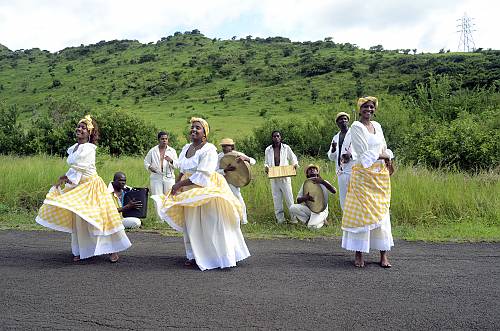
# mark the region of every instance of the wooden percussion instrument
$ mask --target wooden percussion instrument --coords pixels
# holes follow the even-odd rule
[[[220,168],[223,169],[230,165],[235,167],[235,169],[231,171],[225,171],[224,175],[228,183],[236,187],[243,187],[249,184],[251,179],[251,175],[250,164],[245,161],[237,161],[236,158],[242,154],[233,152],[229,152],[224,155],[221,159],[219,165]]]
[[[268,176],[268,177],[272,179],[274,178],[278,178],[296,176],[296,170],[294,166],[292,165],[289,165],[285,166],[277,166],[269,167]]]
[[[130,201],[134,199],[142,203],[142,208],[137,209],[133,209],[127,210],[122,213],[123,217],[127,217],[146,218],[147,216],[148,199],[148,195],[149,189],[147,188],[133,188],[128,191],[124,192],[123,202],[123,206],[127,205]]]
[[[310,179],[306,179],[303,186],[303,197],[308,193],[315,201],[306,201],[306,205],[312,212],[316,213],[320,213],[326,209],[327,205],[327,201],[324,201],[324,195],[323,190],[320,185],[315,183]]]

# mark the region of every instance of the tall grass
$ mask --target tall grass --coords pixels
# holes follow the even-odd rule
[[[399,166],[392,179],[392,191],[391,214],[395,238],[445,240],[500,240],[500,175],[498,171],[486,172],[475,175],[458,172],[431,170],[415,167]],[[0,228],[35,228],[34,217],[49,188],[67,169],[65,159],[46,156],[24,157],[0,156]],[[331,225],[317,231],[310,231],[301,225],[279,225],[275,223],[273,203],[269,181],[264,174],[262,162],[258,162],[252,169],[254,178],[250,184],[241,190],[247,205],[250,224],[243,227],[246,234],[254,237],[285,236],[299,237],[330,236],[340,235],[341,212],[337,195],[330,195],[329,206],[329,220]],[[148,187],[149,179],[141,158],[124,157],[120,158],[98,157],[97,169],[99,174],[107,184],[117,170],[127,174],[127,182],[130,186],[141,187]],[[293,192],[297,193],[305,177],[303,170],[308,163],[315,163],[321,166],[321,176],[337,186],[334,164],[326,161],[301,158],[298,175],[292,179]],[[150,200],[148,216],[144,221],[144,228],[172,233],[168,226],[159,221]]]

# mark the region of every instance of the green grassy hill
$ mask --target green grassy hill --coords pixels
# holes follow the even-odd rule
[[[365,51],[351,44],[337,44],[330,40],[311,42],[291,42],[283,37],[230,40],[211,40],[194,30],[163,38],[156,43],[143,44],[130,40],[103,41],[92,45],[66,48],[56,53],[36,49],[12,51],[0,44],[0,101],[7,106],[17,104],[23,121],[28,121],[34,113],[45,111],[48,98],[74,98],[92,109],[121,108],[163,129],[171,130],[178,134],[185,130],[187,119],[194,115],[201,115],[208,118],[216,137],[229,136],[240,138],[270,117],[304,118],[323,111],[351,111],[357,95],[401,94],[410,96],[418,84],[431,74],[446,74],[458,78],[462,87],[471,88],[478,86],[500,86],[500,51],[482,51],[474,53],[419,54],[410,50],[388,51],[377,45]]]

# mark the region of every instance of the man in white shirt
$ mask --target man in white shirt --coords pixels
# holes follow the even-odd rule
[[[158,145],[150,149],[144,160],[144,166],[150,173],[150,184],[151,194],[154,195],[166,194],[175,183],[175,176],[174,169],[178,168],[178,160],[176,151],[172,147],[168,146],[169,138],[166,132],[162,131],[158,133]]]
[[[232,171],[236,168],[230,165],[224,169],[220,168],[220,161],[224,155],[230,152],[237,153],[238,155],[237,160],[245,161],[250,163],[250,165],[255,165],[256,161],[255,159],[251,158],[240,152],[234,150],[234,145],[235,145],[233,140],[229,138],[223,138],[220,143],[223,152],[218,154],[219,167],[217,171],[224,176],[226,172]],[[240,188],[228,183],[231,190],[235,196],[240,202],[242,206],[243,212],[242,224],[247,224],[248,222],[247,216],[246,205],[243,198],[241,194]]]
[[[290,213],[297,218],[311,229],[318,229],[325,226],[328,215],[328,191],[335,195],[336,190],[329,182],[320,177],[319,170],[319,166],[311,164],[305,169],[306,178],[310,179],[316,184],[320,185],[323,194],[323,198],[326,206],[322,212],[318,213],[312,212],[306,204],[307,201],[314,201],[314,198],[308,193],[304,194],[303,191],[304,183],[297,195],[297,204],[293,204],[290,208]]]
[[[341,208],[344,209],[344,205],[353,164],[351,149],[351,135],[349,127],[349,122],[350,118],[348,114],[344,112],[339,112],[336,116],[336,123],[340,130],[333,138],[330,148],[327,154],[329,159],[335,162],[338,179],[339,197]]]
[[[126,185],[126,175],[122,172],[118,172],[114,174],[113,180],[108,186],[108,192],[110,193],[120,215],[122,212],[133,209],[138,209],[142,208],[142,202],[133,199],[124,206],[123,205],[124,194],[132,188]],[[139,228],[141,225],[141,219],[134,217],[124,217],[122,221],[125,228],[130,229]]]
[[[282,139],[280,131],[272,131],[272,144],[265,149],[265,161],[264,159],[265,172],[268,173],[269,167],[276,166],[293,165],[296,169],[298,165],[297,157],[289,146],[281,142]],[[290,177],[284,177],[282,178],[270,179],[272,191],[276,219],[279,224],[283,223],[285,220],[283,204],[283,198],[288,208],[294,203]],[[291,223],[298,223],[295,217],[291,216]]]

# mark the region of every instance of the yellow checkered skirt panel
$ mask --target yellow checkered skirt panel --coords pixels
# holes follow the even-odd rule
[[[390,175],[384,163],[376,162],[370,168],[365,168],[358,164],[353,166],[347,194],[345,202],[342,220],[342,229],[359,228],[377,225],[389,211],[391,195]]]
[[[236,224],[242,219],[242,207],[240,202],[234,195],[228,185],[224,177],[214,171],[210,177],[210,185],[203,187],[192,185],[182,192],[175,195],[171,195],[169,190],[166,195],[158,195],[152,196],[156,204],[157,212],[162,220],[168,223],[174,229],[180,232],[184,231],[185,220],[184,215],[184,208],[192,208],[201,206],[211,201],[216,200],[218,209],[225,216],[222,221]],[[184,174],[183,179],[189,178],[192,174]]]
[[[122,222],[122,218],[118,212],[110,194],[107,192],[107,188],[104,182],[98,175],[88,177],[82,177],[81,182],[74,188],[66,187],[62,190],[52,187],[45,199],[39,211],[36,219],[37,223],[49,228],[60,231],[71,233],[73,228],[72,225],[74,214],[76,214],[92,225],[92,234],[97,235],[109,235],[124,229]]]

